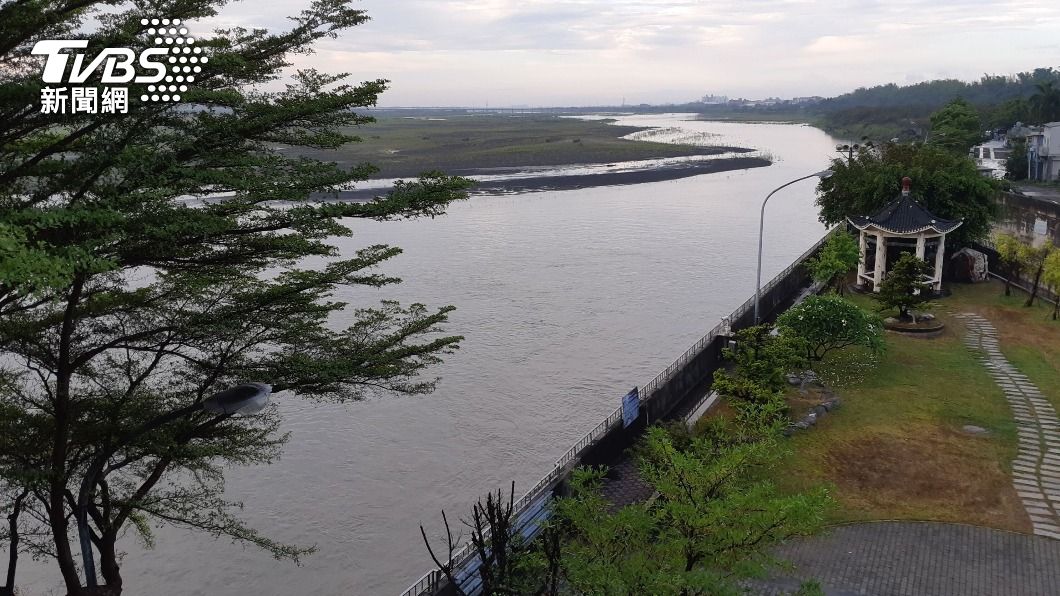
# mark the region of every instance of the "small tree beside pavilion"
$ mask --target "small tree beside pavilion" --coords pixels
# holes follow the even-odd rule
[[[898,310],[900,320],[911,320],[916,324],[915,308],[930,301],[930,284],[924,281],[930,268],[926,262],[909,253],[903,253],[894,265],[886,278],[881,284],[879,292],[873,295],[883,308]]]

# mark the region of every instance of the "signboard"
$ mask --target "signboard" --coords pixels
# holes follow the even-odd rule
[[[622,405],[623,421],[624,427],[628,427],[636,420],[639,415],[639,405],[640,401],[638,388],[635,387],[623,397]]]

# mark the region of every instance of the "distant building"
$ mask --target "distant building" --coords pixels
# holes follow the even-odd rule
[[[729,102],[729,97],[722,95],[706,95],[701,98],[700,103],[714,105],[725,104]]]
[[[1002,138],[983,142],[970,150],[970,156],[976,163],[978,171],[985,176],[1000,179],[1004,179],[1007,171],[1006,165],[1011,149],[1006,140]]]
[[[1029,129],[1026,135],[1028,156],[1028,180],[1055,181],[1060,180],[1060,122],[1050,122],[1037,129]]]

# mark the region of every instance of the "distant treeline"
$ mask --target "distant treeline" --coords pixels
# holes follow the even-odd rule
[[[930,114],[955,98],[962,97],[979,111],[984,128],[1009,127],[1017,121],[1036,122],[1036,112],[1030,99],[1040,92],[1043,85],[1060,88],[1060,70],[1052,68],[1039,68],[1029,72],[1022,72],[1011,76],[985,75],[979,80],[970,83],[952,79],[936,80],[905,86],[890,84],[858,89],[852,92],[824,100],[807,108],[806,114],[816,116],[817,123],[834,134],[854,138],[921,137],[928,131]]]

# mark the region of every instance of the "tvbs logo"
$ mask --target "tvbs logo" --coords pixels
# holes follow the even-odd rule
[[[141,25],[150,26],[146,31],[156,46],[137,52],[129,48],[106,48],[90,60],[80,51],[88,47],[88,40],[44,40],[37,43],[32,50],[32,54],[46,56],[41,80],[48,85],[41,90],[41,112],[62,114],[91,113],[128,113],[128,87],[116,86],[130,83],[147,84],[147,93],[140,95],[141,102],[177,102],[202,70],[202,64],[208,63],[208,58],[178,19],[141,19]],[[84,85],[96,72],[103,87]],[[80,86],[50,87],[54,84],[68,84]]]

